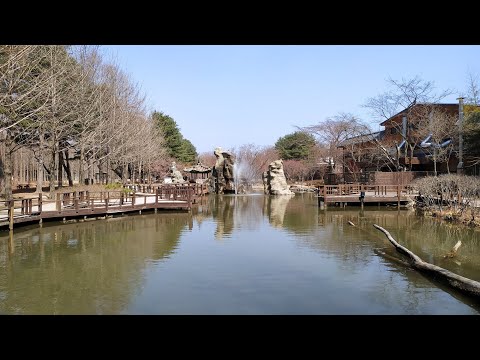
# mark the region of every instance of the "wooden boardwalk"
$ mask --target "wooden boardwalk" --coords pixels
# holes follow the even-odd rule
[[[126,213],[147,210],[172,210],[189,211],[198,198],[208,193],[206,185],[194,184],[166,185],[153,186],[133,185],[129,186],[127,191],[104,191],[100,192],[82,191],[57,193],[55,199],[46,200],[39,194],[38,198],[15,199],[5,203],[5,207],[0,210],[0,228],[6,228],[13,229],[14,225],[35,222],[41,223],[43,219],[60,220],[65,220],[69,218],[77,218],[100,217],[109,215]]]
[[[318,186],[318,205],[322,208],[332,205],[343,207],[349,205],[358,206],[362,206],[366,203],[372,203],[380,205],[395,204],[398,206],[405,205],[411,202],[416,195],[409,186],[399,185],[372,185],[350,184],[342,185],[322,185]]]

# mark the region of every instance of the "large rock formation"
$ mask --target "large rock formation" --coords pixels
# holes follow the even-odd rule
[[[269,164],[268,171],[264,172],[262,178],[263,176],[264,190],[265,194],[276,195],[294,195],[294,192],[290,191],[284,174],[283,167],[283,160],[276,160]]]
[[[212,170],[212,174],[210,182],[210,191],[218,194],[231,193],[235,193],[235,188],[233,172],[234,161],[231,153],[227,151],[224,151],[219,147],[214,150],[214,154],[217,159],[215,165]]]

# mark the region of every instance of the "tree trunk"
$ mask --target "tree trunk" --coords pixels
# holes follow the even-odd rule
[[[84,145],[82,141],[80,152],[79,167],[79,183],[80,185],[84,185],[85,184],[84,165]]]
[[[387,238],[393,245],[398,252],[404,255],[408,258],[411,267],[429,275],[438,280],[446,283],[451,287],[462,292],[475,297],[480,297],[480,282],[466,278],[451,272],[438,266],[425,262],[419,257],[412,252],[395,241],[389,232],[383,228],[375,224],[373,226],[385,234]]]
[[[123,165],[122,178],[122,184],[125,185],[127,184],[128,172],[128,166],[126,162],[124,161]]]
[[[58,156],[58,186],[59,188],[63,187],[63,172],[64,160],[64,156],[63,151],[59,151]]]
[[[109,176],[110,168],[110,159],[108,155],[106,161],[106,165],[105,174],[106,172],[105,184],[108,184],[110,180],[111,181]]]
[[[55,187],[55,169],[56,151],[56,147],[54,146],[51,153],[51,160],[50,162],[48,176],[49,174],[49,195],[50,199],[52,199],[54,195]]]
[[[8,200],[7,201],[12,199],[12,173],[13,163],[12,154],[7,147],[5,155],[5,166],[4,170],[5,176],[5,200]]]
[[[44,170],[43,150],[43,146],[44,138],[42,130],[39,135],[39,157],[37,174],[36,191],[38,193],[42,193],[43,184]]]
[[[94,162],[92,158],[89,161],[89,171],[88,169],[89,177],[89,185],[93,185],[94,183],[94,179],[95,175],[94,170]]]
[[[64,154],[64,158],[65,160],[63,163],[63,167],[67,175],[69,186],[72,187],[73,185],[73,180],[71,170],[68,153],[68,150],[65,150]]]
[[[5,196],[5,161],[4,159],[6,155],[6,149],[4,135],[7,132],[3,131],[5,132],[0,132],[0,188],[1,186],[0,193]]]

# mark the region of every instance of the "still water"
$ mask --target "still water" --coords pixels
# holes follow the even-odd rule
[[[194,207],[191,213],[163,212],[68,224],[47,223],[16,229],[12,239],[7,232],[0,232],[0,314],[479,314],[480,304],[433,283],[422,275],[374,253],[375,248],[398,257],[385,236],[373,227],[375,223],[389,230],[393,237],[425,260],[476,280],[480,280],[480,232],[419,217],[409,211],[375,207],[319,210],[313,194],[271,197],[260,194],[240,196],[210,196]],[[463,243],[456,258],[444,260],[443,256],[460,238]],[[348,226],[348,221],[355,223],[357,227]]]

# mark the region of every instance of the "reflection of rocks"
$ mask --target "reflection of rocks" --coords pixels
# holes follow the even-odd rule
[[[205,216],[213,217],[216,225],[215,232],[215,238],[219,239],[231,237],[234,229],[243,229],[256,230],[263,219],[262,210],[263,201],[262,197],[256,196],[209,196],[208,203],[201,211],[194,213],[195,218]]]
[[[290,201],[292,197],[290,196],[283,196],[279,197],[266,197],[267,207],[267,212],[269,221],[273,226],[278,227],[283,227],[285,214],[286,212],[287,206]]]
[[[284,173],[282,160],[277,160],[269,164],[268,171],[263,174],[264,188],[266,194],[277,195],[295,195],[291,190],[290,192]]]

